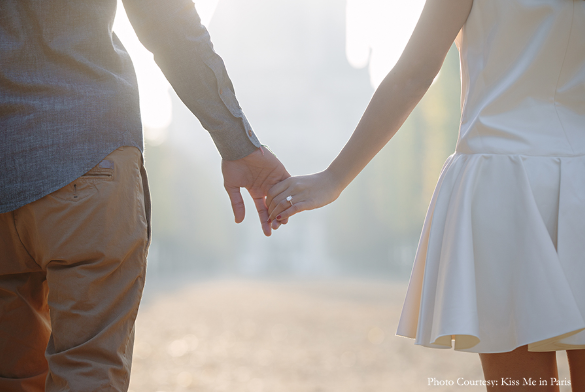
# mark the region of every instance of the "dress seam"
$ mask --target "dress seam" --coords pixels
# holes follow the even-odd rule
[[[572,1],[571,26],[570,24],[569,32],[566,44],[565,51],[561,65],[561,66],[555,87],[553,98],[553,104],[554,110],[562,130],[569,145],[572,151],[574,151],[571,143],[569,138],[568,138],[566,130],[558,112],[557,105],[557,96],[560,79],[562,75],[566,59],[570,41],[572,36],[575,14],[575,5]]]

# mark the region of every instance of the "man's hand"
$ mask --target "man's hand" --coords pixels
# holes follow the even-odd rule
[[[286,224],[287,220],[270,222],[265,200],[267,193],[272,186],[286,179],[290,176],[281,162],[269,151],[265,147],[261,147],[244,158],[234,161],[230,161],[222,160],[222,171],[224,178],[224,186],[229,196],[232,206],[236,223],[243,222],[245,215],[245,208],[240,189],[242,187],[246,188],[249,192],[253,199],[261,221],[263,231],[266,236],[270,236],[272,228],[277,229],[280,223]]]

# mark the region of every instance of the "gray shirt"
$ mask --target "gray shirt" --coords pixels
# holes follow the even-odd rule
[[[0,213],[11,211],[61,188],[85,173],[118,147],[133,146],[143,149],[142,129],[139,111],[137,83],[130,57],[112,30],[117,0],[0,0]],[[215,53],[207,31],[202,24],[191,0],[124,0],[124,5],[131,23],[144,46],[153,53],[155,60],[181,99],[210,133],[222,157],[228,160],[239,159],[251,153],[260,145],[238,103],[222,59]]]

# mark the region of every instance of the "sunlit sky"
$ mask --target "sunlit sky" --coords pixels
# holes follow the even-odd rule
[[[403,50],[415,26],[424,5],[424,0],[347,0],[346,17],[346,54],[348,62],[355,68],[368,67],[372,86],[377,87],[382,80],[395,64]],[[152,54],[141,45],[134,32],[119,0],[118,11],[114,25],[114,31],[121,40],[131,56],[136,70],[139,85],[142,117],[145,128],[145,137],[150,141],[155,143],[164,141],[165,129],[170,123],[172,119],[170,87],[165,78],[154,62]],[[195,3],[204,25],[208,26],[211,21],[219,0],[196,0]]]
[[[371,85],[376,88],[396,63],[405,47],[412,33],[424,6],[424,0],[347,0],[346,17],[346,55],[349,62],[355,68],[369,67]]]

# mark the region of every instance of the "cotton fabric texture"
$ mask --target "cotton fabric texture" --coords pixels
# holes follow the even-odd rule
[[[134,334],[134,324],[144,285],[147,251],[150,240],[150,199],[140,151],[134,147],[121,147],[87,173],[61,189],[11,212],[0,214],[0,354],[0,391],[126,391],[129,383]]]
[[[0,213],[14,210],[59,189],[84,174],[118,147],[133,146],[143,150],[143,140],[139,109],[137,83],[130,57],[112,30],[117,0],[1,0],[0,8]],[[154,55],[155,60],[181,99],[209,132],[224,159],[235,160],[250,154],[260,145],[235,96],[234,89],[222,60],[214,51],[208,32],[202,24],[191,0],[123,0],[124,7],[140,40]]]
[[[469,17],[456,40],[460,52],[462,87],[462,119],[455,153],[446,160],[426,217],[397,333],[414,339],[417,345],[481,353],[507,352],[526,344],[531,352],[585,348],[585,184],[585,6],[585,1],[579,0],[475,0]]]

